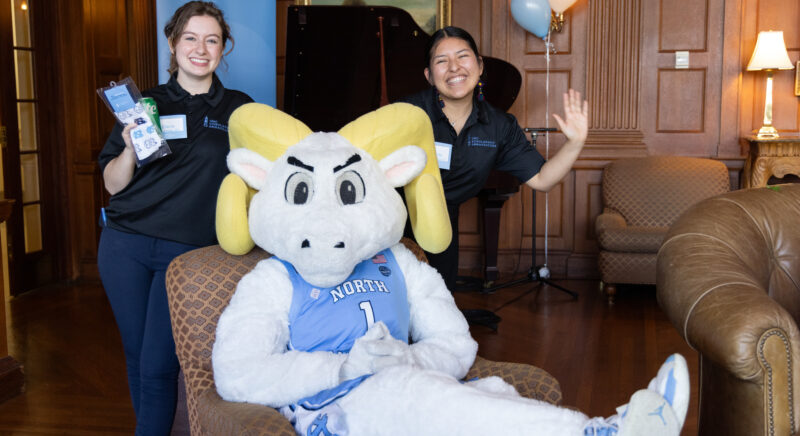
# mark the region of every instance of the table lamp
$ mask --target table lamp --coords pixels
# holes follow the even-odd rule
[[[760,138],[776,138],[779,136],[777,131],[772,125],[772,94],[773,70],[787,70],[793,68],[786,49],[782,31],[763,31],[758,34],[756,45],[752,56],[747,67],[747,71],[752,71],[767,70],[767,81],[763,125],[760,129],[757,136]]]

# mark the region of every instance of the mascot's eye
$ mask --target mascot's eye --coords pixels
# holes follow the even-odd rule
[[[285,186],[285,198],[288,203],[298,205],[307,203],[313,195],[313,182],[311,177],[306,173],[297,172],[292,174],[287,180]]]
[[[349,205],[359,203],[364,200],[365,190],[364,183],[360,175],[354,171],[347,171],[338,177],[336,183],[336,189],[339,200],[342,205]]]

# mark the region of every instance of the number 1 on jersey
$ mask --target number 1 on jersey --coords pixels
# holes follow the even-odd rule
[[[370,301],[364,301],[359,304],[359,308],[364,312],[367,323],[367,330],[373,325],[375,321],[374,314]]]

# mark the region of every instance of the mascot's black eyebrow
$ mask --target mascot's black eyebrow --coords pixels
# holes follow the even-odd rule
[[[309,165],[304,164],[304,163],[295,157],[293,156],[289,156],[287,160],[288,164],[300,167],[309,171],[312,172],[314,171],[314,167]]]
[[[362,159],[361,158],[359,154],[354,154],[342,165],[334,167],[333,172],[334,173],[338,172],[340,170],[354,163],[358,162]]]

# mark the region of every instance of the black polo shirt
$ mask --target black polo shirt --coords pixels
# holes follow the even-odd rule
[[[477,195],[485,183],[492,169],[502,170],[513,175],[524,183],[539,172],[545,161],[539,152],[531,145],[513,115],[500,111],[484,101],[473,99],[473,109],[458,136],[439,105],[436,89],[432,87],[426,90],[402,99],[425,110],[432,122],[435,141],[452,145],[450,170],[440,169],[446,200],[450,205],[458,205]]]
[[[230,149],[227,128],[229,117],[236,108],[254,100],[240,91],[225,89],[215,74],[209,93],[192,96],[180,86],[174,73],[167,83],[143,92],[143,96],[155,98],[160,115],[186,114],[187,138],[167,141],[172,153],[136,168],[130,182],[123,190],[112,196],[106,209],[107,225],[115,229],[198,246],[216,244],[215,223],[215,210],[217,194],[221,181],[228,173],[226,157]],[[123,151],[124,143],[121,137],[122,126],[117,122],[98,157],[101,173],[109,162]]]

